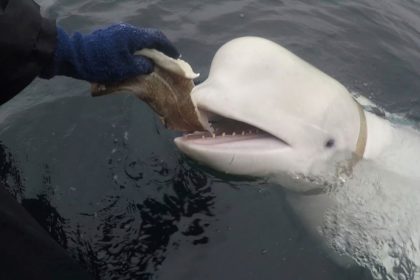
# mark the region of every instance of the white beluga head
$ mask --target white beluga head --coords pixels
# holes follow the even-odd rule
[[[341,84],[275,43],[261,38],[247,37],[233,40],[222,46],[214,57],[208,79],[193,89],[192,98],[202,125],[209,132],[198,132],[175,139],[176,145],[191,158],[216,170],[236,175],[247,175],[270,179],[291,191],[286,192],[287,201],[304,225],[326,248],[329,256],[345,266],[356,264],[369,268],[375,279],[420,279],[420,206],[420,177],[417,164],[420,153],[420,133],[412,127],[390,122],[364,110]]]
[[[284,48],[268,40],[255,37],[243,37],[229,42],[220,48],[214,57],[208,79],[193,89],[192,98],[198,112],[201,123],[211,133],[197,133],[177,138],[175,142],[184,153],[196,160],[217,170],[231,174],[264,177],[275,176],[277,181],[298,191],[302,188],[306,191],[311,186],[294,186],[291,181],[292,175],[316,175],[321,166],[340,153],[357,154],[363,156],[364,142],[360,140],[362,111],[347,90],[338,82],[301,59]]]

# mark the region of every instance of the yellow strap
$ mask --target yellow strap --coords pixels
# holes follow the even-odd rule
[[[366,147],[367,139],[367,125],[366,116],[363,107],[355,100],[359,113],[360,119],[360,123],[359,134],[356,146],[355,152],[357,159],[357,161],[362,159],[364,155]]]

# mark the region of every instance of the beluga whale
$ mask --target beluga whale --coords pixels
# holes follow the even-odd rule
[[[213,59],[208,78],[202,83],[192,89],[191,96],[198,118],[204,130],[186,134],[175,139],[176,146],[189,157],[216,170],[230,174],[263,178],[284,189],[289,203],[306,228],[325,249],[338,264],[345,266],[358,265],[369,269],[374,279],[420,279],[420,170],[418,164],[420,157],[420,134],[411,124],[403,124],[379,116],[360,105],[364,99],[353,95],[340,83],[276,43],[259,37],[243,37],[228,42],[219,49]]]

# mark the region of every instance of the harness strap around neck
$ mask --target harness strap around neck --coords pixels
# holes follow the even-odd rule
[[[367,122],[365,113],[363,108],[358,101],[354,99],[355,102],[358,109],[359,114],[360,124],[359,133],[354,154],[348,163],[344,168],[340,168],[340,170],[337,170],[337,174],[342,172],[349,176],[352,172],[353,167],[361,160],[362,160],[365,152],[367,141]],[[300,193],[306,195],[315,195],[327,192],[324,187],[320,187],[322,188],[317,188],[307,191]]]
[[[355,100],[358,109],[360,120],[360,125],[359,134],[357,142],[355,151],[355,155],[357,159],[356,161],[358,161],[362,159],[364,155],[366,147],[367,141],[367,125],[366,116],[363,107]]]

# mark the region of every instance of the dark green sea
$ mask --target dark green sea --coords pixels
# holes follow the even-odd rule
[[[1,179],[26,208],[69,253],[98,279],[226,280],[290,280],[372,280],[369,272],[362,268],[347,269],[336,265],[305,231],[286,203],[283,188],[258,181],[240,180],[213,172],[184,157],[175,147],[173,140],[177,133],[164,128],[159,120],[147,106],[129,94],[91,98],[89,83],[58,77],[49,81],[37,80],[15,98],[0,108]],[[344,84],[349,90],[362,94],[388,111],[416,121],[420,120],[420,2],[413,0],[296,1],[264,0],[195,1],[189,0],[38,0],[45,16],[57,19],[57,23],[68,32],[87,32],[118,22],[127,22],[135,25],[159,28],[171,39],[196,72],[201,72],[201,82],[207,76],[212,58],[218,48],[230,39],[245,35],[261,36],[281,44]]]

